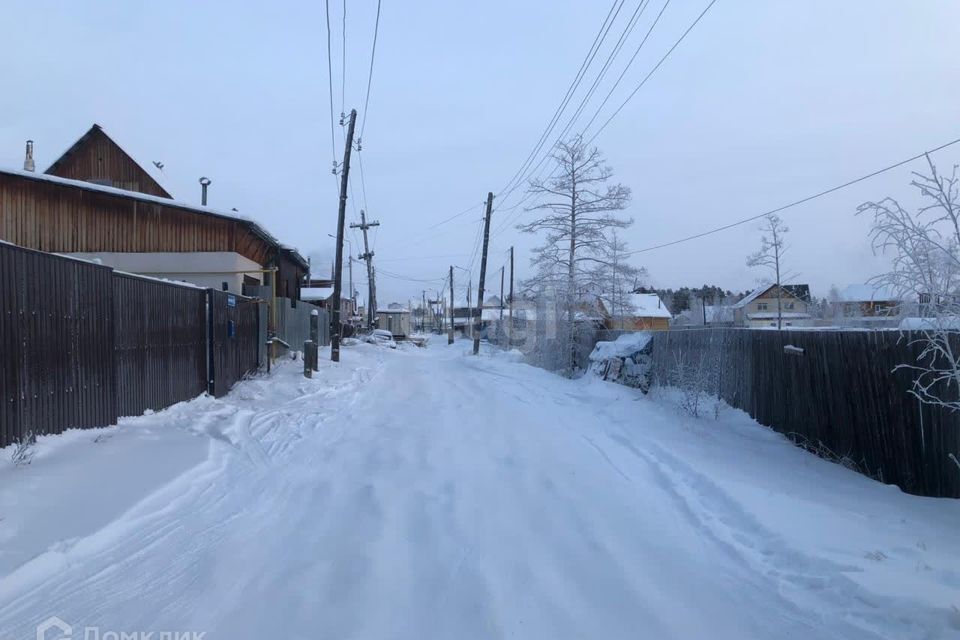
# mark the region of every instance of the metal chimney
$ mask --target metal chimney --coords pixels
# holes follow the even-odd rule
[[[207,199],[208,187],[212,182],[208,177],[202,177],[198,180],[202,187],[202,205],[205,206],[207,205]]]
[[[24,171],[35,172],[35,165],[33,157],[33,152],[34,142],[31,140],[26,140],[26,147],[24,165]]]

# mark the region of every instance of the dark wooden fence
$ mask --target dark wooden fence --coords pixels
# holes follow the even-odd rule
[[[117,416],[141,415],[147,409],[158,410],[183,400],[195,397],[207,389],[206,290],[116,273],[113,282],[114,350],[117,381]]]
[[[240,296],[121,273],[100,265],[23,248],[0,242],[0,448],[30,436],[60,433],[67,429],[113,425],[119,416],[142,414],[147,409],[160,409],[207,392],[224,395],[236,381],[257,368],[259,350],[257,301]],[[211,361],[217,366],[208,370]]]
[[[0,243],[0,429],[0,447],[18,441],[28,434],[59,433],[69,427],[90,427],[111,424],[116,419],[115,372],[113,360],[112,270],[97,265],[20,248],[6,243]]]
[[[922,347],[911,343],[909,337],[896,331],[767,331],[736,329],[707,329],[703,330],[653,332],[653,355],[656,374],[661,380],[674,378],[680,362],[702,368],[705,391],[717,393],[732,406],[742,409],[759,422],[791,437],[798,443],[824,449],[854,464],[860,471],[914,494],[942,497],[960,497],[960,471],[948,454],[960,455],[960,415],[936,406],[922,404],[909,393],[914,373],[896,366],[915,363]]]
[[[216,397],[221,397],[227,393],[234,384],[248,374],[258,368],[259,349],[266,348],[258,344],[258,300],[212,289],[207,291],[209,296],[209,352],[210,392]]]

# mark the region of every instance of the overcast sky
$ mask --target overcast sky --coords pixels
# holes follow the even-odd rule
[[[820,0],[814,1],[720,0],[595,142],[634,197],[627,213],[636,221],[625,236],[632,250],[659,244],[761,212],[862,175],[960,136],[956,115],[960,99],[960,4],[954,0]],[[177,199],[199,201],[199,176],[211,176],[210,205],[255,217],[283,241],[329,264],[336,223],[336,182],[330,171],[333,154],[343,155],[342,130],[336,125],[336,149],[331,148],[324,3],[318,2],[60,2],[6,1],[0,35],[3,87],[0,93],[0,165],[21,167],[24,139],[35,139],[38,169],[44,168],[95,121],[144,162],[163,161],[166,184]],[[500,190],[531,150],[575,74],[609,7],[608,1],[474,2],[384,0],[369,107],[362,148],[367,212],[382,225],[374,234],[381,303],[419,297],[422,289],[438,288],[450,264],[469,267],[480,216],[480,207],[446,225],[432,226]],[[893,194],[913,206],[917,199],[906,186],[915,163],[782,214],[791,229],[789,267],[820,296],[832,285],[861,282],[884,267],[869,251],[867,220],[853,216],[857,203]],[[735,290],[750,289],[763,273],[744,264],[760,240],[756,225],[751,225],[634,257],[658,287],[712,284]],[[348,0],[345,108],[363,109],[376,2]],[[606,110],[618,105],[706,5],[709,0],[673,0]],[[493,236],[488,276],[499,289],[499,270],[511,245],[516,245],[518,278],[527,274],[531,239],[509,225]],[[663,4],[653,0],[585,113],[590,116]],[[337,119],[341,108],[342,0],[332,0],[334,99]],[[364,199],[356,163],[347,222],[354,222]],[[607,45],[612,45],[638,0],[627,0]],[[959,145],[935,155],[944,168],[960,160]],[[494,229],[510,215],[530,213],[495,212]],[[355,265],[355,285],[363,291],[362,265]],[[348,235],[358,253],[359,234]],[[522,191],[503,202],[509,208]]]

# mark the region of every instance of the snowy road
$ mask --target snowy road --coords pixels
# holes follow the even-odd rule
[[[79,629],[93,625],[103,631],[204,631],[208,640],[243,638],[915,638],[960,636],[960,512],[956,502],[914,498],[809,456],[733,411],[719,421],[687,419],[666,403],[602,382],[569,381],[501,357],[464,358],[465,343],[394,352],[362,344],[345,349],[340,368],[327,364],[314,380],[303,380],[290,365],[268,379],[245,382],[225,401],[204,399],[164,412],[182,433],[185,415],[192,440],[210,449],[204,459],[99,528],[42,550],[0,579],[0,638],[34,638],[36,623],[53,614]],[[0,469],[5,479],[43,473],[43,459],[27,470]],[[110,486],[137,470],[119,466]],[[86,499],[110,500],[111,487]]]

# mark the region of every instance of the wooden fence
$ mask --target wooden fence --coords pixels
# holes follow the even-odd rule
[[[257,368],[260,347],[257,305],[250,298],[116,272],[101,265],[0,243],[0,448],[31,435],[58,434],[67,429],[113,425],[119,416],[138,415],[149,409],[158,410],[207,391],[218,396],[225,394],[236,381]]]
[[[922,348],[898,331],[768,331],[737,329],[708,329],[653,333],[654,370],[660,380],[675,378],[681,364],[700,369],[704,391],[718,393],[726,402],[749,413],[757,421],[793,438],[796,442],[829,451],[854,464],[862,472],[914,494],[942,497],[960,497],[960,471],[948,454],[960,455],[960,415],[938,407],[922,404],[909,393],[914,373],[896,366],[915,363]]]
[[[69,427],[90,427],[111,424],[116,420],[115,370],[113,356],[112,271],[102,266],[20,248],[0,242],[0,441],[0,447],[18,441],[27,433],[59,433]]]
[[[206,290],[123,274],[115,273],[113,281],[114,347],[117,382],[116,395],[118,416],[141,415],[146,409],[157,410],[203,393],[207,387]]]

